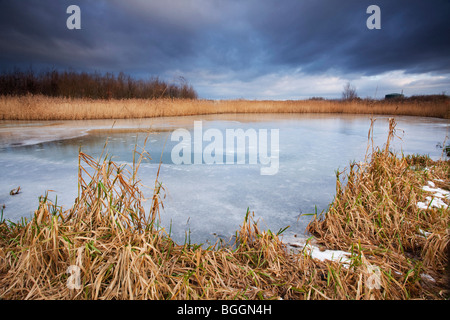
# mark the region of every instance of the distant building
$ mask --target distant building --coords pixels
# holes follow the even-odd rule
[[[404,98],[404,95],[399,93],[393,93],[385,95],[385,99],[399,99]]]

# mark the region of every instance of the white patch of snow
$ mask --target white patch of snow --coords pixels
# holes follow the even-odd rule
[[[427,196],[425,202],[418,202],[417,205],[420,209],[424,209],[425,210],[431,207],[441,208],[448,209],[448,205],[442,200],[445,199],[450,200],[450,191],[445,190],[440,188],[436,188],[434,182],[430,181],[428,181],[428,185],[422,187],[422,190],[433,193],[433,196]]]
[[[431,235],[431,233],[423,230],[419,228],[419,233],[425,237],[429,237],[427,236]]]
[[[434,192],[436,197],[445,198],[446,198],[450,199],[450,192],[446,190],[439,188],[431,188],[428,186],[424,186],[422,189],[425,191],[430,192]]]
[[[323,261],[327,260],[332,261],[340,262],[345,264],[349,264],[351,263],[351,259],[350,258],[351,254],[348,252],[343,251],[339,250],[327,250],[321,251],[318,247],[309,245],[307,245],[307,249],[312,258],[317,259]]]
[[[422,273],[421,275],[420,273],[421,278],[424,280],[426,280],[432,282],[436,282],[436,280],[431,276],[427,274]]]
[[[339,250],[322,250],[317,246],[310,243],[304,239],[297,239],[299,238],[294,239],[289,237],[284,237],[283,242],[292,247],[296,248],[296,251],[303,252],[309,255],[313,258],[322,261],[328,260],[331,261],[343,263],[344,266],[347,267],[350,265],[351,261],[350,257],[351,253]]]

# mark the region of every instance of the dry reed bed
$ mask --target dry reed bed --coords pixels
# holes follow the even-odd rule
[[[132,166],[118,165],[106,157],[97,161],[83,153],[79,153],[79,195],[71,209],[64,212],[46,198],[42,199],[31,221],[20,223],[0,222],[0,299],[354,299],[397,299],[424,298],[443,299],[446,295],[443,272],[447,261],[449,209],[436,209],[420,210],[415,203],[427,196],[420,188],[429,180],[441,180],[441,187],[449,187],[449,162],[427,160],[428,170],[418,170],[418,165],[405,158],[398,158],[386,149],[374,151],[366,164],[352,165],[347,176],[348,183],[343,188],[338,175],[336,197],[328,212],[314,218],[308,228],[325,247],[343,249],[352,253],[350,264],[312,259],[306,251],[296,253],[289,250],[276,233],[260,230],[248,211],[236,235],[238,240],[233,246],[216,245],[208,248],[195,244],[176,244],[158,224],[164,191],[157,174],[150,210],[145,212],[143,206],[142,184],[136,174],[140,164],[147,155],[144,151],[138,154]],[[71,264],[80,268],[80,289],[70,289],[67,285],[69,279],[68,268]],[[369,282],[373,265],[381,268],[380,289],[373,288]],[[431,275],[435,281],[424,279],[423,274]],[[430,233],[427,237],[421,236],[420,229]]]
[[[365,114],[406,115],[443,118],[450,119],[450,99],[390,101],[361,100],[349,101],[315,100],[279,101],[224,100],[220,101],[183,99],[161,99],[153,100],[147,99],[101,100],[54,98],[38,95],[16,96],[0,96],[0,120],[76,120],[99,119],[142,118],[169,116],[179,116],[230,113],[336,113]]]
[[[380,267],[382,272],[381,277],[382,287],[397,292],[390,297],[400,298],[412,298],[423,297],[430,285],[448,289],[448,258],[450,237],[448,229],[450,221],[450,208],[430,208],[426,210],[418,209],[417,203],[423,200],[427,194],[422,188],[431,180],[448,191],[450,188],[450,161],[433,162],[427,157],[397,157],[389,151],[389,144],[395,133],[395,121],[390,119],[389,136],[384,150],[373,149],[370,161],[350,164],[349,172],[345,175],[346,183],[344,189],[339,177],[343,172],[337,174],[336,196],[328,211],[314,218],[307,227],[308,231],[315,236],[315,240],[333,249],[356,252],[359,258],[363,257],[369,264]],[[379,298],[390,294],[387,289]],[[434,279],[429,281],[429,275]]]

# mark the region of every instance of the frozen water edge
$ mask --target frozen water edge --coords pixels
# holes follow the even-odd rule
[[[38,126],[39,125],[27,126],[12,128],[0,128],[0,148],[36,145],[37,144],[54,141],[70,139],[87,135],[89,129],[66,127],[67,126],[51,125],[44,125]]]
[[[335,169],[347,166],[350,159],[361,160],[367,147],[367,116],[291,115],[264,115],[255,120],[256,115],[209,116],[132,120],[21,122],[0,122],[0,174],[2,181],[0,188],[0,205],[5,204],[4,218],[14,221],[22,217],[29,217],[37,207],[38,197],[50,189],[50,199],[56,201],[66,209],[70,208],[77,194],[77,157],[79,145],[83,147],[83,152],[95,157],[100,155],[108,137],[108,153],[119,163],[130,163],[139,130],[151,128],[159,133],[152,136],[146,148],[157,163],[164,147],[164,140],[174,128],[192,128],[194,120],[204,120],[203,126],[223,130],[241,128],[265,129],[280,128],[280,170],[277,175],[266,177],[259,175],[259,166],[241,165],[220,166],[198,165],[174,165],[170,158],[170,145],[166,144],[160,178],[167,193],[162,214],[162,225],[167,229],[171,228],[172,236],[179,242],[183,242],[187,233],[193,242],[214,241],[213,233],[222,234],[226,237],[232,236],[241,224],[247,208],[254,212],[263,223],[262,227],[277,230],[288,225],[297,233],[302,233],[309,219],[299,219],[301,213],[312,213],[316,207],[319,212],[331,202],[335,191]],[[402,127],[407,133],[401,145],[406,153],[424,152],[438,158],[442,152],[435,149],[435,139],[445,134],[445,127],[437,126],[436,119],[424,127],[422,118],[405,118]],[[146,185],[153,185],[157,166],[153,163],[143,163],[138,175]],[[380,145],[385,141],[386,123],[378,121],[375,130],[375,144]],[[23,189],[18,195],[10,196],[8,191],[19,186]],[[142,145],[146,134],[142,133],[138,145]],[[84,135],[80,140],[68,138]],[[42,143],[46,138],[54,142]]]
[[[158,130],[170,128],[173,124],[173,118],[166,118],[166,123],[160,119],[106,119],[82,121],[78,120],[48,121],[0,121],[0,148],[23,146],[29,146],[48,142],[71,139],[88,135],[90,131],[97,130],[125,129],[136,130],[136,132],[141,129],[153,129]]]
[[[351,253],[339,250],[330,250],[326,249],[324,250],[315,245],[311,244],[315,240],[309,241],[304,238],[299,238],[290,236],[282,237],[282,241],[296,251],[308,254],[313,258],[322,261],[328,260],[342,263],[344,267],[348,267],[351,263]],[[448,209],[448,205],[442,199],[450,200],[450,191],[439,188],[438,189],[433,181],[428,181],[426,186],[421,189],[427,192],[434,192],[433,196],[426,196],[426,203],[422,202],[418,202],[417,205],[420,209],[427,209],[431,207]],[[419,228],[419,233],[426,238],[432,234]],[[430,276],[423,273],[423,277],[430,281],[436,281]]]

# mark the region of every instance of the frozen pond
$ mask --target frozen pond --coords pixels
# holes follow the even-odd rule
[[[150,128],[156,131],[150,134],[146,147],[153,159],[141,165],[138,175],[144,184],[153,188],[160,158],[162,162],[160,180],[166,190],[165,210],[161,212],[162,225],[167,229],[171,228],[171,233],[175,240],[182,243],[188,233],[192,242],[215,242],[216,234],[226,237],[232,236],[242,222],[248,207],[254,213],[262,228],[268,228],[275,232],[289,225],[287,233],[302,236],[310,218],[299,214],[325,210],[333,199],[335,192],[335,171],[347,167],[351,161],[361,161],[365,156],[370,119],[367,115],[303,114],[238,114],[128,120],[115,120],[28,122],[0,121],[0,206],[6,205],[3,214],[4,218],[15,221],[23,217],[30,217],[38,205],[38,197],[50,189],[49,198],[68,209],[77,195],[77,171],[79,146],[86,153],[96,157],[100,155],[108,137],[107,152],[112,155],[114,160],[121,163],[131,163],[135,144],[142,146],[147,135],[144,131]],[[248,148],[245,164],[174,164],[170,153],[180,142],[170,140],[175,129],[183,128],[193,133],[194,121],[201,121],[203,132],[212,129],[225,135],[226,130],[249,129],[256,131],[277,129],[279,133],[279,166],[275,175],[261,175],[262,163],[250,164]],[[440,158],[443,150],[436,145],[443,143],[449,129],[449,121],[444,119],[411,117],[395,117],[397,123],[397,133],[403,140],[396,138],[392,146],[392,150],[409,154],[428,154],[434,159]],[[374,143],[380,147],[385,143],[388,129],[388,116],[377,116],[374,129]],[[12,196],[8,193],[19,185],[22,189],[18,195]],[[229,152],[224,142],[224,156]],[[203,142],[203,148],[210,143]]]

